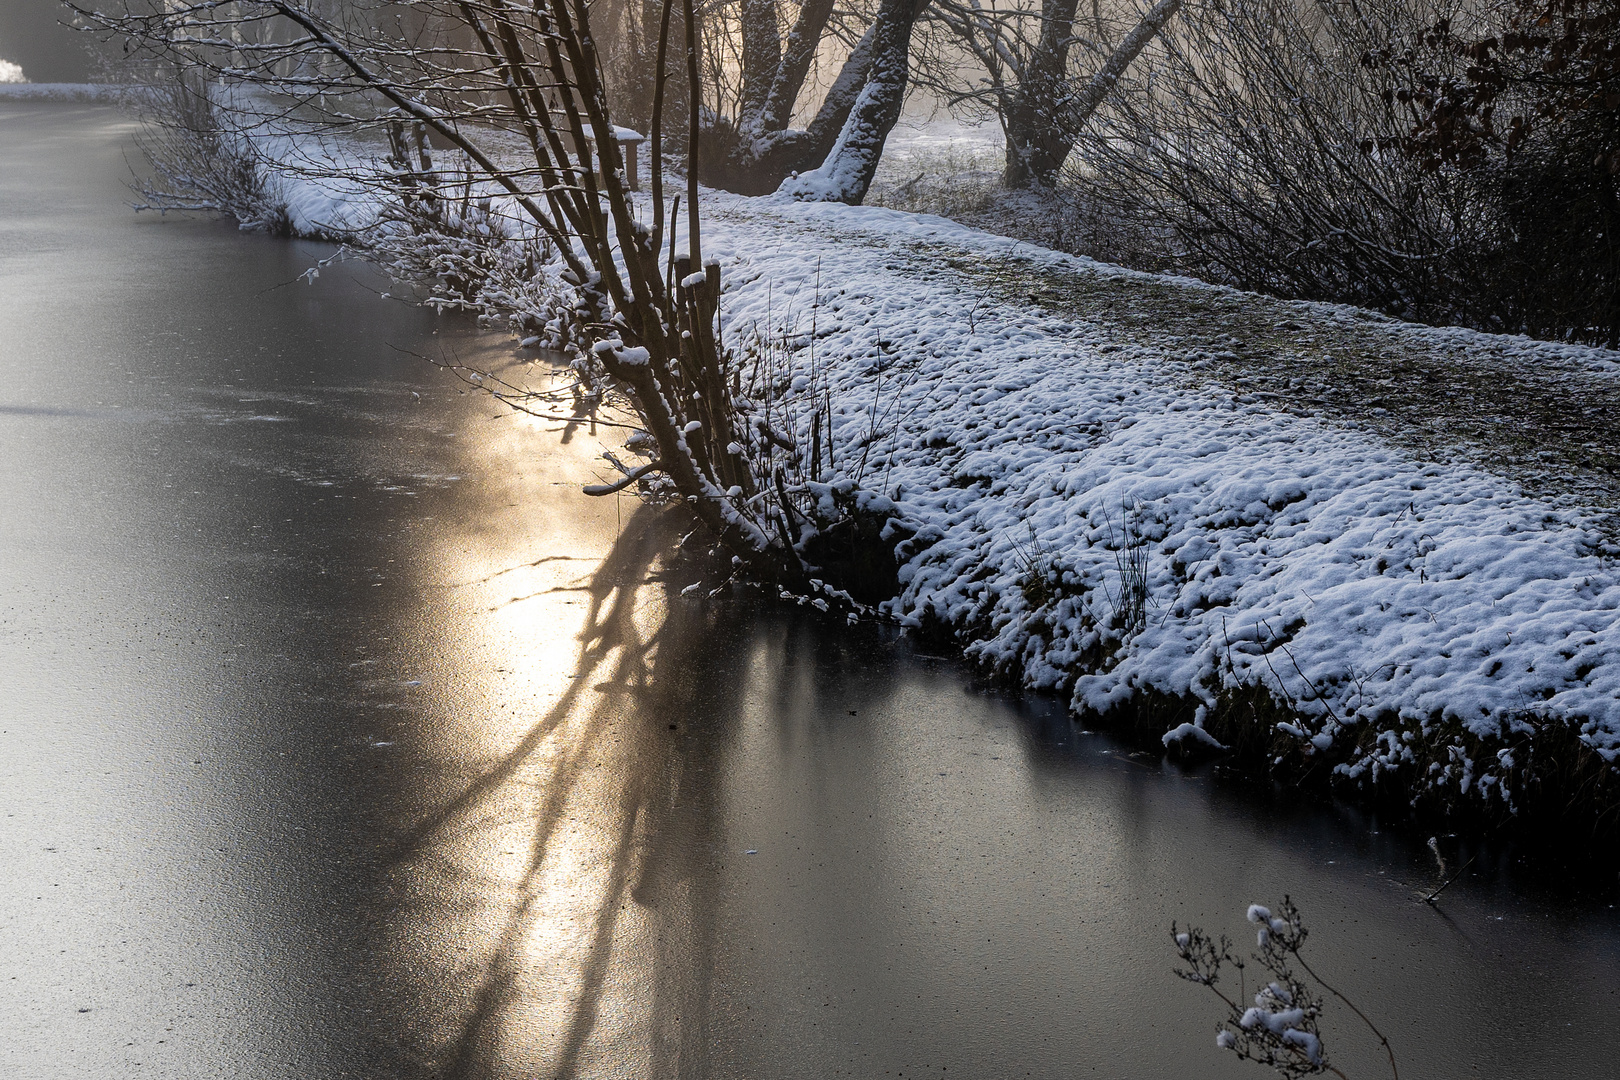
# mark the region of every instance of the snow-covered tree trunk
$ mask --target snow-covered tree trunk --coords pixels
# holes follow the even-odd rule
[[[771,91],[782,60],[782,41],[778,26],[779,12],[776,0],[742,0],[740,12],[742,57],[742,80],[740,112],[745,128],[749,116],[759,115]]]
[[[880,10],[878,18],[870,25],[847,57],[832,85],[828,89],[821,105],[805,131],[806,140],[804,151],[813,161],[820,161],[829,152],[869,78],[878,37],[883,25],[883,14]]]
[[[743,194],[766,194],[775,190],[784,177],[822,161],[835,142],[868,77],[871,67],[872,49],[879,23],[874,20],[845,61],[807,130],[790,130],[787,125],[834,6],[833,0],[807,0],[779,62],[769,94],[757,110],[744,110],[739,123],[739,141],[723,165],[723,173],[711,176],[711,182]]]
[[[783,46],[781,56],[769,92],[758,113],[756,123],[759,131],[773,132],[786,130],[791,120],[794,106],[819,48],[822,35],[835,7],[835,0],[805,0],[800,9],[799,15]],[[750,125],[745,121],[743,126],[746,133]]]
[[[870,42],[870,65],[866,79],[845,120],[835,142],[820,167],[784,180],[778,192],[806,201],[836,201],[857,205],[863,200],[877,168],[886,139],[900,115],[907,86],[912,29],[922,5],[915,0],[885,0],[862,46]]]

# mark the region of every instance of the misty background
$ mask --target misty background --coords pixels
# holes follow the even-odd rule
[[[30,82],[84,82],[90,78],[90,65],[80,34],[62,24],[62,7],[54,0],[4,0],[0,5],[0,58],[19,64]]]

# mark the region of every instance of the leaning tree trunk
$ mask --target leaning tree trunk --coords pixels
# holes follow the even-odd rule
[[[1079,132],[1106,99],[1128,67],[1146,46],[1159,34],[1182,5],[1183,0],[1158,0],[1109,57],[1103,66],[1065,108],[1052,114],[1046,161],[1052,164],[1047,180],[1054,176],[1068,155]]]
[[[877,168],[887,136],[900,117],[908,80],[910,43],[915,20],[927,0],[884,0],[870,33],[870,69],[834,143],[820,167],[784,180],[778,191],[804,201],[835,201],[858,205],[863,200]]]
[[[797,19],[785,42],[768,92],[756,115],[745,114],[741,127],[745,136],[785,131],[791,121],[793,109],[820,45],[821,38],[835,6],[835,0],[804,0]]]
[[[839,142],[850,117],[872,80],[880,42],[888,42],[895,31],[902,33],[908,49],[912,25],[929,0],[885,4],[844,62],[815,116],[805,130],[790,130],[787,126],[834,4],[829,0],[807,0],[782,52],[770,93],[759,110],[744,112],[734,144],[723,159],[711,159],[704,180],[741,194],[758,195],[776,191],[785,178],[821,165]],[[905,73],[901,69],[901,98]]]
[[[825,0],[810,0],[802,9],[795,35],[803,38],[791,39],[781,58],[769,95],[757,110],[744,109],[734,141],[725,155],[711,158],[703,180],[746,196],[773,193],[787,175],[818,165],[832,147],[869,74],[873,39],[878,25],[875,21],[847,58],[809,126],[804,130],[789,130],[787,124],[833,6]],[[814,42],[806,46],[812,26],[806,22],[819,15]]]

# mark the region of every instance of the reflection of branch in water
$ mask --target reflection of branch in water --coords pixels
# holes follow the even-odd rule
[[[493,370],[466,365],[452,349],[448,349],[450,359],[431,357],[389,344],[395,351],[424,361],[450,374],[468,387],[486,392],[516,412],[562,424],[562,443],[570,442],[578,426],[584,422],[593,436],[599,426],[639,431],[639,423],[602,417],[602,401],[566,367],[559,367],[550,373],[561,385],[550,390],[537,390],[509,381]],[[546,408],[561,403],[565,394],[572,403],[572,410],[566,414]]]
[[[603,891],[597,914],[594,938],[589,949],[589,958],[573,1017],[568,1027],[555,1073],[559,1077],[572,1077],[576,1072],[580,1054],[599,1016],[598,1004],[604,988],[622,901],[631,867],[631,847],[639,811],[644,807],[642,800],[646,794],[638,783],[626,785],[621,811],[623,821],[615,850],[609,884]]]
[[[661,546],[655,539],[655,531],[640,524],[650,513],[641,509],[586,587],[592,599],[579,640],[578,678],[500,763],[472,783],[462,794],[428,818],[404,839],[395,856],[403,860],[450,822],[473,808],[513,777],[549,734],[573,713],[580,700],[581,688],[590,684],[583,676],[601,666],[616,649],[620,655],[609,677],[612,682],[634,676],[638,685],[646,679],[646,654],[656,644],[657,634],[644,643],[638,641],[634,620],[636,589]]]
[[[496,612],[507,606],[544,596],[570,592],[583,592],[589,590],[589,586],[574,585],[576,586],[558,586],[524,595],[511,597],[507,600],[485,609],[489,612]]]
[[[505,758],[417,829],[400,855],[413,853],[456,819],[471,814],[498,793],[581,705],[582,689],[592,681],[585,677],[599,670],[613,683],[643,685],[647,677],[647,656],[658,636],[642,642],[634,620],[634,595],[660,545],[655,542],[659,530],[633,527],[625,532],[587,586],[592,599],[579,639],[578,677]],[[493,1021],[515,997],[523,953],[519,947],[532,920],[542,914],[536,881],[567,803],[611,717],[599,706],[569,738],[548,771],[543,798],[533,817],[534,834],[516,894],[523,898],[498,936],[474,998],[475,1004],[453,1048],[449,1077],[471,1077],[483,1072]],[[611,879],[622,880],[629,857],[629,829],[637,816],[629,811],[639,796],[633,776],[627,777],[621,809],[626,823],[616,850],[594,853],[612,866]],[[569,1031],[575,1057],[595,1017],[589,997],[580,999]],[[609,887],[597,908],[598,930],[616,920],[620,889]],[[607,948],[596,948],[591,957],[591,967],[604,962]],[[587,993],[593,981],[587,973]]]
[[[636,619],[654,560],[672,547],[671,515],[642,506],[583,590],[591,596],[580,633],[575,676],[560,697],[504,757],[400,840],[393,860],[439,862],[435,849],[451,840],[445,834],[459,821],[472,828],[503,821],[491,808],[513,787],[529,789],[525,770],[543,765],[544,777],[537,782],[539,802],[522,816],[533,833],[514,892],[516,899],[473,983],[470,1008],[447,1046],[444,1076],[466,1080],[498,1072],[500,1017],[523,1003],[527,939],[535,921],[552,916],[541,878],[557,833],[588,782],[600,782],[602,758],[612,753],[618,790],[593,809],[594,823],[607,827],[599,849],[588,851],[590,865],[605,868],[591,914],[594,923],[571,1000],[547,1003],[568,1010],[548,1055],[552,1076],[573,1076],[598,1022],[622,911],[632,900],[657,914],[664,963],[648,962],[653,1001],[654,1056],[668,1059],[654,1073],[673,1076],[693,1053],[703,1054],[714,888],[711,873],[690,864],[709,848],[690,834],[708,835],[714,819],[711,770],[682,760],[707,754],[699,743],[672,746],[665,722],[677,716],[690,727],[684,699],[697,687],[710,692],[712,680],[692,680],[689,662],[705,647],[705,635],[660,627],[644,634]],[[586,687],[620,691],[612,697],[586,698]],[[681,888],[661,888],[666,879]]]
[[[567,555],[544,556],[531,562],[506,568],[472,581],[455,584],[449,587],[457,589],[488,583],[496,578],[516,571],[538,567],[552,562],[563,561],[591,561],[584,557]]]

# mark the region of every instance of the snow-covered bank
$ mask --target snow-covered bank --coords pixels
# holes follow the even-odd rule
[[[1595,523],[1601,511],[1528,498],[1512,483],[1469,465],[1419,461],[1372,436],[1194,383],[1192,361],[1041,310],[995,304],[941,264],[940,248],[981,256],[1006,252],[1011,242],[944,222],[890,211],[713,196],[708,241],[729,272],[724,313],[733,339],[755,332],[794,346],[795,376],[832,392],[836,456],[842,479],[883,492],[915,535],[900,546],[902,593],[886,607],[905,623],[943,622],[976,658],[1033,686],[1067,693],[1076,711],[1107,713],[1146,693],[1189,703],[1164,741],[1253,739],[1257,687],[1284,715],[1266,716],[1267,752],[1278,765],[1329,761],[1346,781],[1404,773],[1413,792],[1513,807],[1540,743],[1572,736],[1605,764],[1620,754],[1620,575]],[[1104,276],[1127,273],[1046,251],[1033,258]],[[1552,347],[1582,353],[1592,369],[1614,376],[1614,354]],[[1199,283],[1125,275],[1197,292]],[[1459,333],[1410,328],[1418,342]],[[1330,310],[1297,304],[1303,319]]]
[[[1026,685],[1065,694],[1078,712],[1153,717],[1167,746],[1229,746],[1287,777],[1334,775],[1350,786],[1392,785],[1410,798],[1498,811],[1562,796],[1590,807],[1615,798],[1611,765],[1620,753],[1620,578],[1601,525],[1617,507],[1535,496],[1476,463],[1427,460],[1379,435],[1328,417],[1299,416],[1286,400],[1265,402],[1209,377],[1208,356],[985,288],[965,267],[1018,253],[1035,273],[1046,268],[1114,283],[1119,302],[1250,304],[1240,293],[1090,263],[930,218],[892,211],[709,194],[705,247],[724,266],[723,337],[743,357],[770,356],[774,392],[798,420],[797,438],[807,446],[815,403],[832,403],[832,463],[824,498],[832,515],[839,490],[894,522],[901,591],[883,607],[901,623],[950,631],[973,658]],[[1490,346],[1523,363],[1559,361],[1601,381],[1618,379],[1614,353],[1378,322],[1404,352]],[[273,178],[296,232],[330,233],[332,221],[361,222],[373,209],[359,188],[315,184],[295,172]],[[1252,299],[1290,312],[1289,335],[1367,317],[1365,312]],[[1574,777],[1588,788],[1548,793]]]

